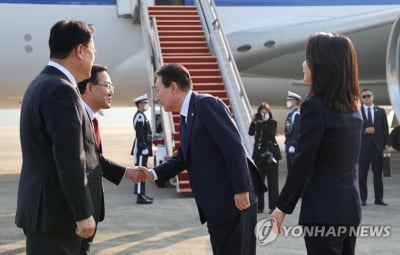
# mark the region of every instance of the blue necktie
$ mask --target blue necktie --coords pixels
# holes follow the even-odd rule
[[[372,114],[371,113],[371,108],[369,107],[367,111],[368,111],[367,115],[368,114],[367,118],[368,116],[368,126],[373,126]]]
[[[185,141],[186,124],[186,120],[185,116],[181,115],[180,118],[180,144],[183,150],[185,149],[185,143],[184,139]]]

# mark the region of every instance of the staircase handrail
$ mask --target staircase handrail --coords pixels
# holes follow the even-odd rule
[[[242,81],[233,55],[226,37],[223,31],[222,26],[218,18],[216,7],[213,0],[195,0],[203,26],[206,38],[209,44],[210,50],[213,50],[217,59],[231,105],[238,128],[241,134],[244,145],[248,152],[252,152],[253,144],[254,143],[253,138],[248,135],[248,128],[250,124],[252,116],[252,108]]]
[[[147,62],[148,70],[158,70],[163,64],[160,42],[158,37],[157,22],[155,17],[151,18],[148,11],[149,5],[147,0],[140,0],[140,12],[142,32],[144,40],[144,44],[145,50],[150,53],[148,54],[149,58]],[[172,157],[174,144],[173,145],[175,131],[173,123],[173,118],[171,112],[166,112],[161,106],[160,108],[161,120],[163,124],[164,142],[166,149],[166,155]],[[151,89],[152,107],[153,114],[152,119],[152,123],[155,123],[155,109],[156,101],[154,93],[154,72],[149,72],[148,78],[149,80],[149,84]]]

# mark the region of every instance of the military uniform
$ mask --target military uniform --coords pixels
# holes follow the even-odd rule
[[[134,162],[136,166],[142,166],[147,167],[148,157],[153,155],[152,152],[152,132],[150,124],[147,118],[142,110],[138,109],[133,118],[133,125],[136,133],[136,137],[134,141],[131,155],[132,154],[134,158]],[[145,195],[145,182],[140,182],[142,183],[135,184],[134,194],[138,195],[137,203],[142,204],[151,203],[153,199]],[[137,105],[143,102],[147,103],[147,95],[142,95],[142,96],[135,98],[134,101]]]
[[[287,162],[287,167],[289,171],[291,167],[294,159],[296,146],[297,146],[297,139],[299,134],[300,128],[300,112],[298,106],[291,108],[287,115],[285,122],[285,131],[284,129],[285,137],[285,150]],[[297,94],[290,91],[289,90],[287,100],[300,100],[301,98],[302,97]]]

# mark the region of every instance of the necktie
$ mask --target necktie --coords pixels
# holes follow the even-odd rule
[[[100,148],[101,142],[100,132],[99,130],[98,121],[95,117],[93,120],[94,133],[95,133],[96,140],[96,144],[98,148]]]
[[[369,116],[367,116],[368,120],[368,124],[369,126],[373,126],[373,123],[371,111],[371,107],[368,107],[367,111],[368,111],[367,115]]]
[[[185,139],[186,125],[186,120],[185,116],[181,115],[180,118],[180,143],[183,150],[185,145],[184,141]]]

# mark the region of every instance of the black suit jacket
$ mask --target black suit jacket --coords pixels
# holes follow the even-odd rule
[[[256,202],[258,194],[267,191],[253,162],[246,154],[240,135],[228,109],[222,101],[209,95],[199,95],[193,91],[190,101],[187,119],[187,126],[184,139],[186,143],[185,150],[180,148],[175,156],[163,164],[154,169],[160,179],[169,179],[187,168],[191,185],[199,211],[201,223],[208,221],[212,223],[221,222],[241,213],[234,205],[234,194],[250,191],[251,204]]]
[[[125,167],[119,165],[104,157],[102,153],[102,144],[99,149],[96,145],[96,139],[93,131],[91,134],[93,135],[87,134],[84,140],[84,144],[86,159],[86,172],[88,181],[88,185],[91,193],[95,212],[94,217],[96,222],[104,220],[105,214],[105,207],[103,189],[102,181],[102,177],[117,185],[118,185],[123,178],[125,171]],[[91,124],[91,131],[95,130]],[[87,115],[90,122],[90,117]]]
[[[364,107],[361,107],[362,116],[364,121],[363,124],[363,132],[362,139],[361,150],[370,150],[371,146],[375,146],[379,150],[383,151],[386,145],[390,145],[389,133],[387,132],[389,131],[387,119],[385,111],[383,108],[376,106],[373,107],[374,115],[374,121],[373,126],[375,129],[375,134],[366,134],[364,130],[368,127],[368,123]]]
[[[301,194],[303,194],[299,223],[303,224],[356,225],[360,223],[361,215],[360,201],[358,185],[358,175],[356,167],[358,160],[361,139],[362,119],[359,111],[348,113],[340,113],[329,110],[320,98],[311,98],[303,103],[301,111],[300,134],[297,145],[295,158],[292,169],[288,174],[286,182],[281,192],[277,206],[281,211],[291,214]]]
[[[93,134],[90,123],[80,101],[80,97],[65,75],[54,67],[47,66],[31,83],[26,90],[21,108],[20,127],[20,138],[23,160],[19,185],[16,218],[16,224],[27,231],[71,234],[75,234],[76,222],[94,214],[94,208],[85,173],[87,167],[86,162],[95,161],[95,154],[91,155],[85,154],[84,140],[93,138]]]

